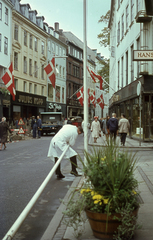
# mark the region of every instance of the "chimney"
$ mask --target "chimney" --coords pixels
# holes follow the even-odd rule
[[[60,23],[56,22],[55,21],[54,26],[55,31],[59,32],[59,24]]]

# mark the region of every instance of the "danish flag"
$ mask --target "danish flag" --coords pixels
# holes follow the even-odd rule
[[[12,96],[13,101],[15,101],[15,96],[16,94],[14,81],[13,66],[12,61],[10,65],[10,66],[7,70],[5,74],[3,75],[2,79],[6,87],[9,91]]]
[[[94,106],[95,108],[96,106],[96,102],[95,91],[91,93],[89,99],[90,97],[90,104],[91,102]]]
[[[53,87],[55,88],[56,75],[55,74],[55,58],[52,58],[52,60],[50,62],[44,69],[46,71],[47,75],[51,82]]]
[[[97,100],[98,103],[103,110],[104,108],[104,103],[103,94],[101,94],[101,95]]]
[[[103,90],[102,83],[103,85],[103,80],[101,76],[96,74],[91,70],[90,71],[89,67],[87,67],[89,73],[94,82],[97,83],[100,81],[100,90]]]
[[[83,91],[84,91],[83,86],[76,94],[77,98],[79,101],[81,105],[82,106],[83,106],[83,102],[84,98]]]

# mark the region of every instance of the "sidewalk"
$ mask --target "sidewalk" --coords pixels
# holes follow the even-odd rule
[[[126,145],[124,148],[128,149],[131,151],[138,151],[137,154],[139,161],[137,165],[138,166],[136,172],[135,171],[136,177],[140,182],[139,187],[140,193],[140,207],[138,215],[138,223],[143,227],[135,232],[134,240],[153,240],[153,226],[152,228],[153,220],[153,143],[141,143],[141,146],[139,146],[139,141],[128,138],[126,140]],[[41,239],[42,240],[76,240],[73,234],[73,229],[64,225],[62,221],[63,220],[63,216],[62,212],[67,208],[62,203],[53,218]],[[81,236],[80,240],[93,240],[98,239],[93,236],[93,234],[87,219],[85,226],[85,233]],[[71,190],[79,185],[83,181],[83,177],[78,177],[74,179],[74,180],[64,199],[65,203],[69,197]],[[91,142],[91,138],[89,138],[89,147],[93,145],[101,146],[104,145],[104,141],[103,137],[98,140],[97,144],[94,144]],[[80,144],[78,151],[82,152],[84,146]],[[119,136],[117,140],[119,142]]]

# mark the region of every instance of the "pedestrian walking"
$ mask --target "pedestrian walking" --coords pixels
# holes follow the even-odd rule
[[[77,153],[70,147],[74,145],[77,138],[79,134],[81,134],[83,131],[81,126],[77,127],[73,125],[65,124],[52,139],[49,148],[48,153],[48,157],[50,157],[54,159],[56,163],[63,152],[67,146],[67,145],[71,145],[70,146],[65,154],[65,158],[69,158],[71,162],[71,165],[72,169],[70,173],[76,176],[80,176],[79,175],[76,169],[77,167],[77,158],[76,160]],[[65,176],[61,173],[60,164],[59,165],[56,170],[57,179],[58,178],[64,178]]]
[[[112,141],[113,138],[115,144],[116,142],[116,138],[118,130],[118,121],[116,117],[116,113],[112,113],[112,117],[108,120],[107,127],[108,128],[110,132],[110,137]]]
[[[98,121],[98,117],[96,116],[95,115],[94,120],[91,125],[91,128],[92,136],[94,139],[94,143],[97,143],[97,137],[98,139],[100,135],[101,137],[101,131],[100,122]]]
[[[4,144],[4,151],[6,149],[6,145],[8,134],[8,130],[11,134],[12,133],[6,121],[6,119],[7,118],[3,117],[1,122],[0,123],[0,134],[1,144],[0,149],[1,151]]]
[[[32,127],[33,133],[33,138],[36,138],[37,126],[37,121],[35,117],[36,116],[32,116],[31,129]]]
[[[129,132],[130,127],[130,123],[129,122],[127,118],[126,120],[125,114],[122,113],[121,116],[121,120],[120,118],[118,126],[119,128],[119,132],[121,135],[121,145],[125,146],[126,137],[128,132]]]
[[[40,117],[38,115],[37,118],[37,124],[38,134],[38,138],[41,138],[41,132],[42,122]]]
[[[105,134],[106,138],[106,142],[109,138],[109,134],[110,134],[108,127],[107,128],[108,121],[110,118],[110,116],[106,116],[106,118],[103,123],[103,134]]]

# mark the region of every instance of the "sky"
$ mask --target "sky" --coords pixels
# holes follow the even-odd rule
[[[59,28],[65,31],[70,31],[82,41],[83,41],[83,0],[27,0],[21,0],[21,4],[29,3],[32,10],[37,10],[38,13],[37,16],[45,16],[45,22],[50,26],[54,28],[54,23],[59,21]],[[86,16],[87,22],[86,26],[87,30],[87,45],[92,49],[97,49],[97,52],[106,58],[109,58],[109,53],[108,48],[104,48],[100,46],[99,41],[100,41],[97,36],[106,25],[102,23],[98,23],[101,16],[106,14],[109,9],[110,11],[111,0],[86,0],[86,6],[87,12]]]

